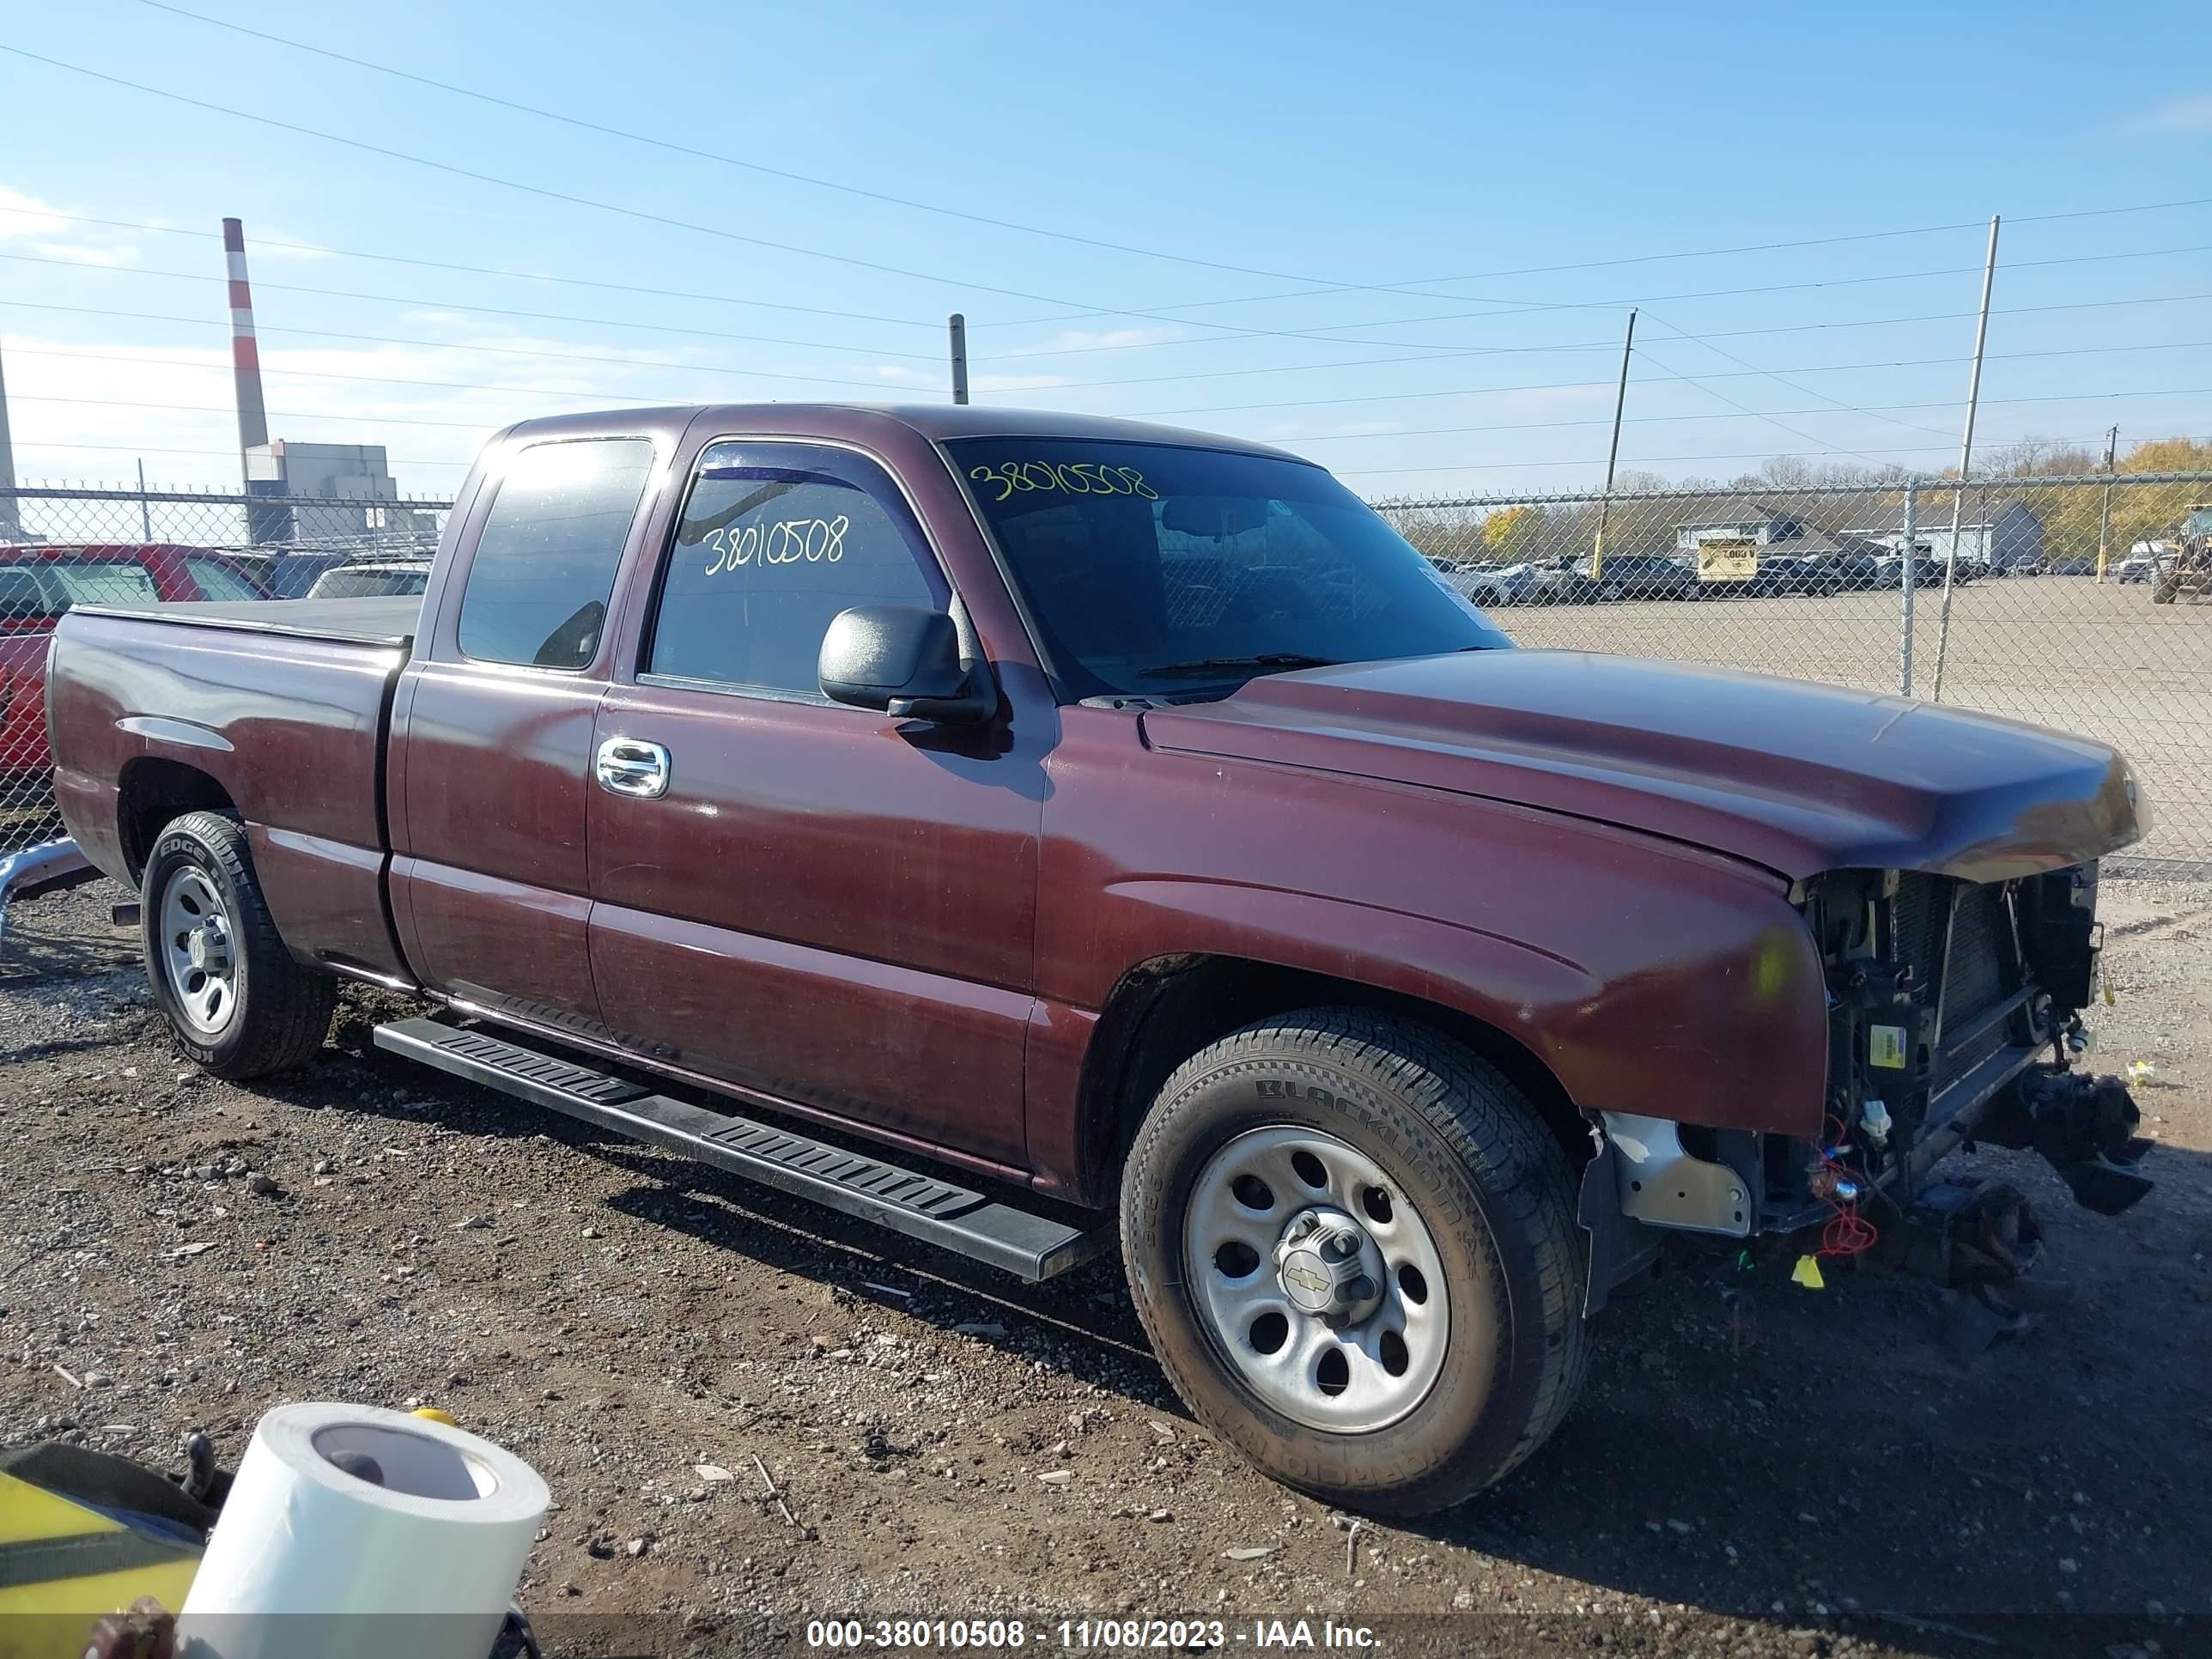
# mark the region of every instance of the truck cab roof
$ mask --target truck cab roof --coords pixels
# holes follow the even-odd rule
[[[1046,437],[1184,446],[1304,462],[1307,459],[1267,445],[1206,432],[1121,418],[1040,410],[944,404],[882,404],[781,402],[777,403],[677,404],[545,416],[515,423],[500,434],[501,441],[530,441],[626,432],[677,438],[702,421],[728,429],[847,441],[865,446],[899,429],[933,443],[968,437]]]

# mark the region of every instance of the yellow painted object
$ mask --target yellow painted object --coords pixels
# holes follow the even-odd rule
[[[414,1409],[411,1415],[451,1427],[458,1427],[455,1419],[441,1409],[433,1407],[423,1407]]]
[[[1792,1282],[1805,1288],[1818,1291],[1825,1288],[1825,1280],[1815,1256],[1806,1255],[1800,1256],[1796,1263],[1791,1274]]]
[[[172,1609],[181,1607],[200,1559],[198,1550],[173,1540],[140,1534],[95,1510],[0,1473],[0,1659],[79,1659],[93,1622],[102,1614],[125,1609],[140,1596],[152,1596]]]

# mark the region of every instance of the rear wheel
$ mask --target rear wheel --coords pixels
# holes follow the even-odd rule
[[[1565,1414],[1584,1372],[1589,1336],[1581,1316],[1584,1273],[1569,1158],[1527,1101],[1483,1060],[1420,1025],[1356,1011],[1321,1009],[1261,1022],[1203,1050],[1170,1077],[1141,1127],[1123,1176],[1122,1229],[1133,1298],[1163,1366],[1194,1414],[1272,1476],[1332,1502],[1380,1513],[1420,1514],[1455,1504],[1498,1480],[1542,1443]]]
[[[2154,586],[2151,598],[2154,604],[2172,604],[2175,602],[2179,590],[2179,584],[2160,580]]]
[[[143,872],[141,908],[143,936],[150,988],[181,1049],[200,1066],[226,1079],[242,1079],[293,1068],[317,1052],[327,1033],[337,996],[334,980],[295,962],[278,936],[255,879],[245,833],[234,817],[198,811],[171,822],[158,838]]]

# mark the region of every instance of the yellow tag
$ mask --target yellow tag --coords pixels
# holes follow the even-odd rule
[[[2116,998],[2112,988],[2108,981],[2101,984],[2102,998],[2105,1004],[2108,1007],[2116,1006]]]
[[[410,1415],[448,1426],[458,1426],[453,1418],[443,1410],[434,1407],[426,1407],[415,1409]]]
[[[1875,1068],[1903,1069],[1906,1066],[1905,1028],[1891,1025],[1876,1025],[1870,1028],[1869,1064]]]
[[[1809,1254],[1798,1258],[1791,1274],[1792,1282],[1806,1288],[1815,1290],[1825,1290],[1825,1281],[1815,1257]]]

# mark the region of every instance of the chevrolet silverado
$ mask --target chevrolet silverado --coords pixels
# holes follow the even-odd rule
[[[1568,1413],[1607,1295],[1683,1250],[1823,1261],[1904,1246],[1932,1202],[1976,1294],[1997,1291],[2034,1242],[2025,1207],[1946,1191],[1932,1166],[1969,1140],[2040,1149],[2091,1207],[2114,1212],[2142,1195],[2133,1103],[2077,1066],[2095,975],[2097,860],[2138,837],[2144,810],[2124,760],[2097,743],[1919,701],[1603,654],[1518,649],[1383,520],[1318,466],[1256,444],[1103,419],[964,407],[890,410],[791,405],[635,410],[526,422],[488,444],[459,495],[419,597],[145,606],[79,603],[60,623],[46,692],[60,809],[97,867],[137,886],[151,988],[186,1054],[230,1079],[296,1067],[324,1043],[342,976],[416,994],[426,1012],[378,1028],[380,1047],[1038,1279],[1119,1242],[1135,1308],[1193,1413],[1273,1474],[1332,1501],[1407,1514],[1459,1501],[1524,1460]]]

